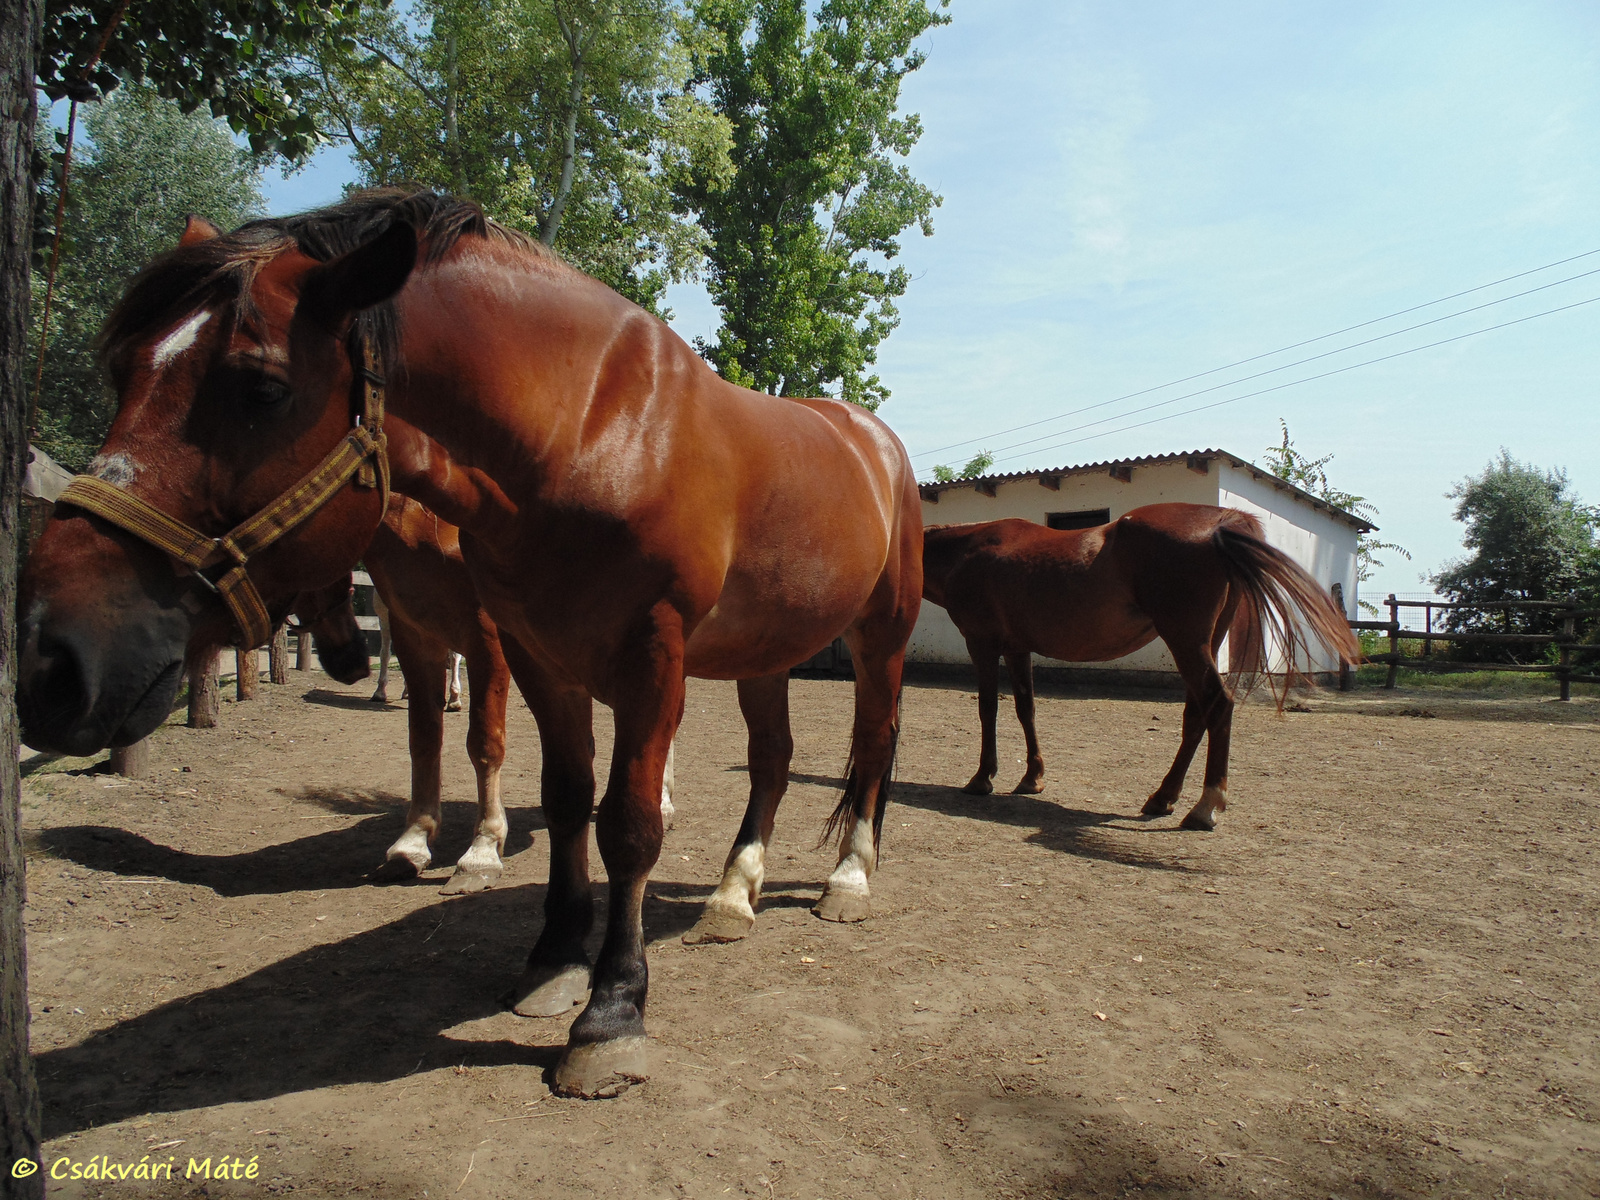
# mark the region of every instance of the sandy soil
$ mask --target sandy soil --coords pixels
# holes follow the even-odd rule
[[[161,730],[148,783],[43,765],[27,779],[33,1032],[46,1107],[48,1160],[175,1163],[172,1183],[56,1183],[56,1195],[793,1197],[1236,1196],[1575,1196],[1600,1194],[1600,1088],[1596,1073],[1596,834],[1600,701],[1442,699],[1437,693],[1318,695],[1303,714],[1247,705],[1236,723],[1231,809],[1212,836],[1135,818],[1173,752],[1181,708],[1170,696],[1041,699],[1046,794],[973,800],[956,790],[976,764],[975,702],[969,690],[929,685],[908,688],[899,776],[871,922],[844,928],[808,915],[832,854],[813,847],[845,757],[849,683],[795,680],[796,770],[755,934],[739,945],[687,948],[679,941],[714,884],[744,802],[743,736],[731,685],[693,683],[678,753],[679,809],[648,902],[654,1079],[612,1102],[559,1101],[545,1087],[566,1022],[520,1020],[497,1007],[538,927],[546,854],[537,805],[538,740],[525,710],[513,714],[506,788],[514,822],[506,882],[489,894],[441,898],[442,868],[417,885],[381,888],[363,882],[396,832],[407,778],[403,713],[312,674],[246,705],[226,704],[220,730]],[[447,759],[445,865],[467,845],[473,791],[464,752]],[[189,1158],[257,1162],[255,1180],[183,1179]],[[1021,771],[1020,734],[1002,723],[1002,780]]]

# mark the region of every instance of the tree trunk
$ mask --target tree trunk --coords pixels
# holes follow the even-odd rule
[[[288,635],[286,626],[279,626],[275,632],[269,648],[269,675],[272,684],[288,684]]]
[[[255,699],[259,674],[259,655],[257,650],[252,648],[248,650],[235,650],[236,682],[236,700],[241,702]]]
[[[148,737],[128,746],[115,748],[110,753],[110,769],[117,775],[132,778],[144,778],[149,776],[150,749]]]
[[[25,421],[29,405],[25,367],[30,290],[29,273],[33,196],[30,168],[36,112],[34,69],[42,41],[43,0],[12,0],[0,6],[0,1197],[32,1200],[45,1194],[42,1170],[17,1179],[14,1164],[21,1160],[40,1161],[41,1106],[30,1050],[24,925],[25,869],[20,836],[19,738],[15,702],[15,629],[19,499],[25,460]]]
[[[210,729],[217,725],[220,712],[220,688],[219,671],[220,651],[210,654],[206,662],[191,667],[189,674],[189,699],[187,724],[189,728]]]

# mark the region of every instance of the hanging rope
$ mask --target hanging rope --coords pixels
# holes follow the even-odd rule
[[[42,387],[54,286],[57,275],[68,195],[69,176],[74,144],[78,97],[73,95],[69,107],[69,117],[55,217],[50,265],[40,328],[40,342],[35,381],[30,405],[27,434],[30,449],[36,435],[38,408]],[[91,71],[97,66],[116,30],[130,5],[131,0],[121,0],[106,24],[93,54],[78,73],[74,92],[81,92]]]

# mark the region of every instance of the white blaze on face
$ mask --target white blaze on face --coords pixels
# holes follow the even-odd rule
[[[163,367],[175,357],[194,344],[200,330],[212,316],[211,311],[202,310],[193,314],[158,343],[152,351],[152,366],[158,369]]]

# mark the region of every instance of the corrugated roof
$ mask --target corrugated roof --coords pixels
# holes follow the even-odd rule
[[[990,491],[1001,484],[1044,477],[1099,473],[1111,474],[1118,468],[1133,468],[1203,458],[1223,458],[1236,468],[1250,472],[1254,478],[1266,482],[1317,510],[1326,512],[1364,532],[1375,531],[1377,526],[1353,513],[1338,507],[1276,476],[1255,464],[1225,450],[1212,448],[1113,460],[1051,468],[981,476],[944,482],[923,483],[918,487],[924,498],[949,490],[968,487]]]

